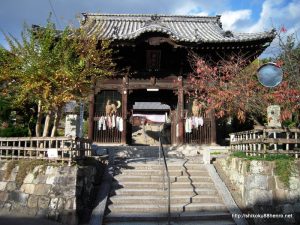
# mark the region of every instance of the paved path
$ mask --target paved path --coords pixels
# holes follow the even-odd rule
[[[61,223],[56,222],[45,219],[40,218],[24,217],[14,217],[11,215],[0,215],[0,224],[3,225],[61,225]]]

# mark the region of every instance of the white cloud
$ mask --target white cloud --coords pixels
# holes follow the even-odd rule
[[[300,20],[300,1],[296,0],[292,0],[287,4],[283,6],[284,0],[266,0],[263,4],[262,11],[261,11],[259,20],[246,31],[250,32],[256,32],[260,31],[269,30],[273,27],[276,28],[280,28],[280,26],[285,26],[288,30],[299,31],[299,25],[298,21]]]
[[[197,13],[194,15],[199,16],[209,16],[209,13],[207,12],[199,12],[201,13]]]
[[[222,13],[221,20],[224,30],[236,30],[237,28],[237,23],[244,20],[249,20],[251,16],[252,12],[251,10],[247,9],[243,10],[231,11],[226,11]]]
[[[204,0],[184,0],[186,1],[178,0],[173,0],[171,6],[170,4],[172,14],[189,15],[193,15],[204,16],[216,14],[214,13],[217,12],[223,11],[228,8],[230,0],[221,0],[223,1],[217,0],[208,0],[210,1]]]
[[[186,15],[191,13],[189,12],[192,12],[197,6],[197,4],[193,1],[185,1],[184,4],[178,4],[178,6],[173,10],[174,14],[179,15]]]
[[[296,41],[299,42],[300,32],[300,0],[292,0],[287,2],[283,0],[265,0],[263,4],[262,10],[260,14],[260,17],[257,22],[247,29],[242,30],[248,32],[258,32],[268,30],[274,28],[280,31],[280,28],[283,27],[288,31],[281,34],[281,37],[284,41],[287,35],[294,34],[296,35]],[[266,49],[266,50],[262,56],[273,57],[277,55],[280,51],[278,38],[275,38],[270,47]]]

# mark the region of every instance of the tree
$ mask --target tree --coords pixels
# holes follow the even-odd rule
[[[263,88],[258,84],[254,75],[257,66],[254,64],[243,70],[248,62],[242,57],[238,56],[234,56],[229,59],[223,59],[216,65],[210,65],[205,61],[194,54],[193,59],[194,71],[190,77],[191,90],[189,91],[189,95],[193,98],[198,99],[204,109],[209,110],[214,109],[217,117],[232,116],[236,116],[241,121],[245,121],[247,112],[248,114],[251,110],[251,116],[257,121],[256,115],[262,107],[256,103],[258,98],[262,97],[257,95],[259,94]]]
[[[14,81],[14,84],[7,87],[6,90],[14,89],[16,94],[13,103],[16,105],[23,105],[29,102],[37,104],[37,111],[36,136],[49,136],[50,123],[55,116],[55,119],[51,135],[54,136],[60,117],[62,107],[71,100],[82,100],[87,96],[94,78],[99,78],[113,74],[114,64],[112,60],[112,51],[109,47],[110,41],[103,41],[99,42],[95,37],[90,37],[82,29],[74,29],[67,27],[61,32],[57,31],[54,24],[49,19],[47,24],[44,28],[38,27],[31,27],[25,26],[22,35],[22,41],[18,41],[15,37],[5,35],[10,47],[10,52],[13,56],[9,67],[5,67],[10,82]],[[42,118],[46,115],[43,134],[41,132],[42,124]]]
[[[258,81],[256,72],[260,65],[258,59],[252,63],[242,56],[234,55],[227,59],[222,59],[216,64],[210,64],[198,56],[194,54],[190,60],[193,70],[189,80],[191,89],[187,91],[191,98],[198,99],[204,109],[209,110],[214,109],[217,117],[237,117],[239,121],[244,122],[248,116],[257,124],[261,123],[261,118],[265,118],[266,114],[266,107],[271,104],[277,104],[281,106],[282,110],[282,121],[291,118],[292,114],[299,111],[300,106],[299,63],[299,59],[291,54],[297,52],[299,57],[299,46],[295,47],[290,45],[289,40],[284,44],[291,47],[284,50],[277,61],[279,66],[283,66],[284,72],[284,81],[276,87],[271,89],[262,86]]]
[[[10,101],[12,93],[5,91],[6,88],[9,83],[9,73],[11,65],[10,63],[13,59],[13,55],[8,51],[0,46],[0,97],[0,127],[2,123],[8,124],[9,122],[10,116],[12,109],[10,105]]]
[[[279,30],[278,35],[279,46],[282,51],[276,59],[282,67],[284,72],[284,77],[283,88],[274,93],[275,96],[283,107],[284,110],[282,114],[283,120],[294,120],[299,123],[300,97],[300,44],[299,40],[296,39],[296,35],[294,34],[289,35],[285,36],[286,30],[284,27]]]

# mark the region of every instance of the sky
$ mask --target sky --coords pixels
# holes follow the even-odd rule
[[[41,25],[45,25],[51,11],[52,13],[52,20],[56,23],[58,28],[62,29],[67,25],[71,24],[77,26],[83,12],[102,13],[158,14],[179,15],[190,15],[211,16],[220,15],[224,30],[230,30],[234,32],[254,32],[269,31],[273,28],[280,30],[283,26],[286,30],[285,35],[296,33],[296,39],[300,39],[300,0],[0,0],[0,32],[0,44],[7,48],[3,33],[10,34],[18,38],[20,35],[24,23]],[[276,54],[276,39],[272,46],[267,49],[264,54],[269,55]]]

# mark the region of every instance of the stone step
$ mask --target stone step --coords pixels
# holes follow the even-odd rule
[[[143,159],[143,161],[141,159],[134,161],[127,161],[118,167],[119,174],[114,177],[111,194],[104,222],[107,225],[150,225],[154,224],[158,225],[167,224],[168,217],[167,216],[167,190],[163,189],[164,185],[162,182],[165,180],[167,187],[167,177],[163,178],[164,172],[164,163],[159,164],[157,158],[151,161]],[[233,225],[234,223],[228,210],[218,192],[205,166],[193,160],[186,163],[187,160],[179,159],[167,159],[168,167],[170,175],[171,185],[171,203],[172,225],[194,225],[198,224],[211,225]]]
[[[164,185],[163,182],[127,182],[122,181],[122,182],[115,181],[113,184],[113,188],[117,189],[118,188],[122,188],[122,187],[127,189],[134,188],[163,188],[167,186],[167,179]],[[171,189],[174,188],[194,188],[192,187],[201,188],[215,188],[214,183],[210,182],[192,182],[192,185],[189,180],[185,182],[171,182]]]
[[[159,176],[152,175],[144,176],[133,175],[123,176],[121,174],[114,177],[116,179],[121,182],[123,181],[134,182],[145,182],[149,181],[156,182],[161,182],[163,181],[163,177],[161,175]],[[207,175],[205,176],[189,176],[191,177],[183,176],[171,176],[170,179],[171,182],[177,181],[180,182],[185,182],[185,181],[189,182],[190,180],[190,179],[194,182],[210,182],[211,180],[211,178]]]
[[[201,224],[199,222],[200,220],[202,225],[208,222],[216,222],[210,224],[220,224],[224,225],[229,224],[234,224],[231,219],[231,214],[228,212],[223,212],[197,212],[171,213],[171,221],[175,221],[177,223],[184,221],[186,225],[189,222],[193,222],[197,221],[197,224]],[[165,221],[169,220],[166,213],[144,213],[132,214],[128,215],[127,213],[111,213],[105,217],[105,222],[110,224],[113,222],[119,222],[123,224],[131,223],[134,224],[141,224],[141,221],[145,222],[152,222],[152,223]],[[218,221],[226,221],[226,223],[218,223]],[[144,223],[142,224],[148,224]]]
[[[167,204],[167,198],[164,196],[120,196],[116,195],[118,196],[111,196],[110,201],[114,204],[122,205],[131,204],[155,204],[153,203],[160,204]],[[193,197],[187,196],[189,195],[185,195],[183,196],[179,196],[171,197],[171,204],[182,203],[222,203],[222,199],[218,196],[205,196],[197,195]]]
[[[159,169],[166,166],[165,165],[164,163],[133,163],[123,164],[125,163],[117,165],[118,166],[121,168],[128,169]],[[178,169],[182,168],[195,169],[202,169],[206,170],[206,168],[204,164],[193,164],[177,163],[173,163],[171,164],[167,163],[168,168],[171,169]]]
[[[139,205],[134,204],[126,205],[115,205],[113,204],[108,206],[111,212],[116,213],[125,213],[125,212],[129,214],[144,213],[154,213],[167,212],[167,205],[165,204],[159,205],[155,204]],[[226,212],[227,208],[224,204],[220,203],[198,203],[182,204],[179,203],[175,204],[171,204],[171,212],[195,212],[216,211],[222,211]]]
[[[161,176],[165,174],[166,173],[162,170],[139,170],[131,169],[133,170],[126,169],[128,170],[123,170],[121,174],[122,176],[133,175],[147,176],[148,175],[159,175]],[[203,176],[208,176],[208,172],[204,170],[190,170],[187,172],[183,169],[181,170],[170,170],[169,173],[170,176],[188,176],[192,175]]]
[[[149,170],[158,170],[164,168],[164,164],[163,163],[159,164],[150,164],[138,163],[140,164],[134,163],[130,163],[132,164],[127,164],[126,167],[121,168],[124,169],[132,169]],[[180,164],[173,164],[169,165],[168,163],[168,169],[170,170],[174,170],[179,169],[186,168],[190,170],[196,169],[206,170],[205,165],[201,164],[184,164],[186,165]]]
[[[103,224],[105,225],[168,225],[168,221],[158,222],[142,221],[142,223],[140,222],[125,222],[121,221],[123,222],[108,222]],[[235,225],[235,223],[229,219],[225,220],[221,220],[215,221],[214,220],[210,221],[201,221],[201,225]],[[171,225],[198,225],[200,224],[198,220],[194,221],[179,221],[175,220],[177,221],[171,221]]]
[[[146,188],[144,189],[138,188],[134,189],[118,189],[111,192],[111,196],[115,195],[114,194],[118,195],[129,196],[166,196],[167,192],[161,189],[153,188]],[[187,195],[194,196],[195,194],[202,195],[218,195],[218,193],[215,189],[207,188],[194,188],[196,189],[190,188],[178,188],[176,189],[171,189],[171,195],[173,196],[180,195],[178,196]]]

